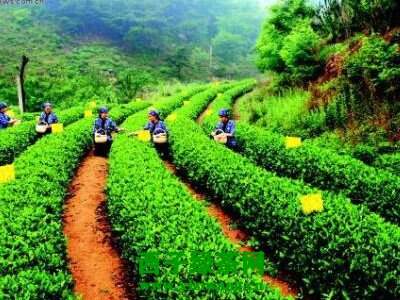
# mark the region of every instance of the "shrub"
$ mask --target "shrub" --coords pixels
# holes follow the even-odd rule
[[[92,129],[93,119],[83,119],[65,128],[64,132],[59,134],[47,135],[26,151],[15,161],[17,173],[15,181],[0,186],[0,250],[0,298],[31,299],[72,299],[72,279],[67,269],[66,258],[65,239],[62,233],[62,222],[61,217],[66,187],[81,157],[88,149],[92,142]],[[116,122],[120,122],[130,114],[148,105],[144,103],[136,103],[121,107],[113,108],[111,115]]]
[[[170,125],[172,142],[171,146],[175,163],[181,171],[185,171],[189,179],[212,193],[221,205],[235,214],[240,224],[253,234],[283,268],[298,276],[305,288],[304,292],[320,298],[389,299],[400,298],[400,288],[398,280],[400,267],[398,258],[400,241],[400,232],[397,226],[387,223],[364,207],[351,204],[349,200],[341,196],[323,192],[324,206],[323,212],[306,216],[301,212],[299,196],[320,192],[305,185],[301,182],[278,177],[255,166],[246,159],[222,146],[211,141],[204,135],[199,133],[199,126],[186,118],[193,116],[200,106],[208,105],[209,97],[202,101],[191,102],[192,112],[187,105],[184,109],[186,113],[177,110],[178,120]],[[196,151],[192,151],[195,144]]]
[[[342,156],[328,149],[318,147],[305,142],[302,147],[295,149],[286,149],[284,136],[274,132],[239,122],[237,125],[236,136],[241,153],[252,161],[279,175],[299,179],[323,189],[341,192],[350,198],[356,203],[363,204],[390,221],[398,224],[400,220],[400,177],[394,177],[389,173],[366,165],[360,161],[349,156]],[[213,106],[215,110],[223,107],[227,108],[231,106],[234,98],[228,96],[217,99]],[[204,126],[208,132],[214,125],[216,121],[216,116],[209,116],[205,121]]]
[[[318,49],[321,43],[320,38],[317,33],[313,30],[310,24],[310,20],[306,19],[298,22],[294,27],[290,34],[285,37],[283,41],[282,48],[279,53],[285,64],[289,70],[293,81],[301,83],[310,79],[314,78],[321,68],[321,64],[318,55]]]
[[[178,273],[172,272],[170,268],[165,262],[165,258],[177,251],[183,255],[185,264],[187,258],[197,252],[208,253],[214,258],[218,255],[237,252],[237,248],[230,244],[223,235],[219,226],[206,212],[203,205],[196,201],[183,186],[165,167],[154,150],[149,145],[125,136],[118,136],[113,145],[110,157],[110,173],[107,190],[108,198],[107,203],[113,228],[121,240],[123,255],[138,271],[141,255],[153,252],[161,257],[159,275],[154,276],[138,273],[139,288],[141,281],[160,283],[165,285],[169,284],[173,287],[169,290],[161,288],[149,290],[138,289],[139,296],[154,299],[217,299],[266,299],[283,299],[276,290],[270,288],[254,275],[245,274],[241,271],[225,276],[214,269],[212,273],[205,275],[191,275],[187,267],[181,267]],[[218,289],[216,290],[202,288],[179,291],[179,285],[187,282],[215,284],[239,284],[244,286],[240,291]],[[171,113],[177,105],[181,105],[187,97],[177,96],[173,97],[164,103],[158,104],[157,108],[167,114]],[[129,118],[122,127],[132,130],[139,129],[144,121],[142,112]],[[210,92],[215,94],[222,88],[212,88],[200,94],[207,96]]]

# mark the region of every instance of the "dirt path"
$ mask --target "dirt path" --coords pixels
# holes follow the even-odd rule
[[[236,99],[233,105],[233,109],[232,114],[234,120],[236,121],[240,121],[240,103],[241,99],[247,95],[249,94],[247,94],[243,96],[238,98],[239,99]]]
[[[104,190],[106,182],[108,167],[107,159],[95,156],[91,152],[82,162],[70,186],[69,195],[66,201],[64,213],[64,233],[67,239],[67,249],[69,260],[69,266],[75,282],[75,293],[81,295],[83,300],[109,300],[134,299],[133,286],[127,275],[124,263],[121,259],[118,252],[113,245],[110,226],[105,209],[105,197]]]
[[[213,102],[211,102],[207,107],[200,115],[196,120],[196,121],[198,124],[202,124],[204,120],[208,115],[210,113],[215,113],[217,112],[210,111],[211,105],[212,107]]]
[[[215,204],[211,204],[207,209],[208,214],[217,219],[218,223],[219,223],[224,234],[233,244],[240,245],[240,251],[244,252],[247,251],[253,252],[256,249],[246,246],[242,246],[247,242],[249,238],[247,233],[240,229],[233,229],[231,225],[233,224],[233,219],[219,206]],[[264,273],[263,280],[272,286],[279,289],[283,296],[289,296],[296,297],[299,291],[295,287],[281,279],[272,277]],[[180,177],[177,171],[176,167],[173,163],[168,161],[164,161],[166,167],[169,171],[175,175],[180,178],[194,198],[200,201],[206,201],[206,195],[198,191],[185,179]]]

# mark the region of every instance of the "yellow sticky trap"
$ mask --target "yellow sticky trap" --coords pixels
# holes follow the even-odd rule
[[[176,121],[177,117],[177,114],[175,113],[173,113],[169,115],[166,119],[167,121],[172,122]]]
[[[137,136],[139,140],[145,142],[149,142],[151,138],[150,132],[147,130],[142,130],[137,132]]]
[[[93,112],[91,110],[88,110],[84,111],[84,116],[85,118],[89,118],[93,116]]]
[[[64,131],[64,129],[63,124],[53,124],[51,125],[52,131],[52,133],[60,133]]]
[[[136,98],[135,101],[140,102],[142,102],[144,100],[140,98]]]
[[[219,94],[216,96],[220,97],[224,95],[222,93],[217,93]]]
[[[303,196],[300,199],[301,204],[303,213],[307,215],[308,215],[314,212],[322,212],[323,210],[323,201],[321,192],[316,194],[311,194]]]
[[[302,146],[302,142],[301,138],[297,137],[286,137],[285,139],[285,143],[286,149],[294,148],[298,148],[298,147]]]
[[[191,102],[189,101],[184,101],[183,104],[185,106],[189,104]]]
[[[89,107],[91,108],[95,108],[97,105],[96,101],[92,101],[89,103]]]
[[[205,111],[205,115],[208,116],[210,116],[213,112],[213,110],[212,109],[208,109]]]
[[[15,112],[13,110],[9,110],[5,113],[11,118],[15,118]]]
[[[1,166],[0,169],[0,183],[6,183],[15,180],[15,169],[14,164],[10,164],[10,165]]]

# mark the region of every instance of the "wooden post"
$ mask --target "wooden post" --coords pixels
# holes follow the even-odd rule
[[[24,76],[25,68],[28,62],[29,62],[29,58],[24,55],[22,57],[21,64],[19,69],[19,73],[16,78],[18,95],[18,100],[19,106],[21,113],[25,113],[26,103],[26,96],[24,86]]]

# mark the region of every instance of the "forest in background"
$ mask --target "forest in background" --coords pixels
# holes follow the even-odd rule
[[[26,87],[29,110],[37,110],[43,101],[51,101],[62,106],[67,106],[91,99],[99,99],[110,102],[126,102],[132,100],[144,89],[165,84],[172,81],[188,82],[193,81],[207,81],[214,78],[239,78],[253,76],[258,73],[254,63],[254,45],[260,30],[265,11],[258,0],[237,0],[195,1],[177,0],[159,1],[117,0],[113,1],[99,0],[76,1],[47,0],[43,5],[33,6],[1,5],[0,11],[0,99],[16,104],[15,76],[22,55],[26,54],[30,59],[26,75]]]
[[[338,138],[352,145],[363,143],[376,149],[387,149],[387,145],[400,140],[400,46],[400,2],[393,0],[372,1],[336,0],[310,1],[299,0],[284,0],[271,7],[257,42],[257,67],[264,73],[268,75],[269,81],[261,85],[246,104],[247,118],[251,121],[274,129],[286,134],[296,134],[305,138],[312,138],[332,133]],[[290,112],[290,119],[283,118],[286,112]],[[370,152],[370,148],[366,147],[364,152]]]

